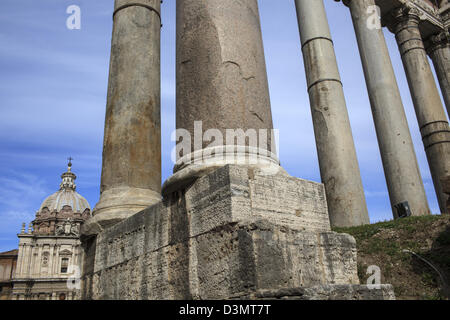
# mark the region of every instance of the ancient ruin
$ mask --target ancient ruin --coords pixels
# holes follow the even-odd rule
[[[161,2],[157,0],[116,0],[115,5],[100,198],[91,218],[82,227],[83,261],[81,299],[185,299],[278,298],[287,297],[299,299],[394,299],[391,285],[380,285],[374,288],[359,283],[356,262],[356,242],[351,236],[331,232],[331,226],[352,226],[370,223],[342,85],[324,6],[322,0],[295,0],[323,185],[287,175],[276,154],[267,77],[257,1],[177,0],[177,99],[176,108],[177,142],[190,142],[177,150],[174,174],[161,187],[160,116],[160,52]],[[427,57],[427,52],[433,60],[447,107],[449,99],[449,1],[401,0],[344,0],[353,21],[361,57],[394,217],[399,218],[406,212],[416,216],[430,213],[401,99],[381,26],[386,26],[395,33],[407,76],[442,213],[447,212],[447,198],[440,180],[449,175],[450,130]]]

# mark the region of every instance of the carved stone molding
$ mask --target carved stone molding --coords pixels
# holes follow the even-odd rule
[[[404,5],[396,8],[391,13],[393,16],[397,21],[403,20],[402,21],[409,19],[414,19],[418,21],[420,21],[423,16],[423,12],[422,12],[411,4],[408,3]]]
[[[430,54],[437,49],[445,47],[450,45],[450,33],[448,29],[447,29],[437,34],[435,34],[426,39],[424,43],[428,54]]]

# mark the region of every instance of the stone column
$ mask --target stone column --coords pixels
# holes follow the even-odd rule
[[[450,116],[450,35],[448,30],[446,30],[436,35],[431,36],[426,42],[427,52],[431,58],[433,62],[436,73],[440,84],[442,95],[444,99],[446,105],[447,111],[448,116]]]
[[[17,262],[16,266],[16,270],[14,278],[21,278],[23,268],[24,252],[24,245],[19,242],[19,249]],[[20,242],[20,237],[19,240]]]
[[[39,277],[41,277],[42,259],[43,244],[39,244],[37,245],[38,249],[38,255],[35,261],[37,268],[36,267],[36,272]]]
[[[295,0],[296,6],[304,61],[319,160],[322,181],[325,185],[328,206],[331,225],[340,227],[360,225],[369,223],[369,218],[354,144],[344,94],[325,10],[323,0]]]
[[[48,276],[51,277],[53,276],[54,257],[54,245],[50,245],[49,255],[48,268]]]
[[[450,212],[450,176],[448,176],[441,179],[441,182],[443,186],[443,192],[446,194],[447,198],[447,212]]]
[[[441,212],[446,212],[446,197],[442,189],[442,185],[440,179],[450,174],[450,131],[448,122],[445,113],[431,69],[421,36],[419,28],[420,19],[418,10],[404,6],[395,10],[394,14],[396,19],[395,32],[397,41],[402,58],[416,113],[417,118],[429,164],[433,181]]]
[[[59,254],[61,247],[60,249],[60,245],[56,245],[55,247],[56,251],[55,263],[54,265],[53,274],[55,277],[59,277],[60,275],[60,269],[61,267]]]
[[[23,244],[23,249],[24,251],[23,256],[23,260],[22,267],[23,265],[21,272],[21,278],[24,278],[28,276],[29,263],[28,260],[28,248],[27,244]]]
[[[263,170],[280,170],[272,135],[273,128],[268,85],[257,0],[228,1],[218,0],[177,0],[177,57],[176,61],[177,79],[176,123],[177,131],[177,153],[173,176],[166,181],[163,187],[163,194],[168,194],[181,189],[193,180],[216,168],[228,164],[237,164],[254,166]]]
[[[113,15],[114,22],[112,40],[108,94],[106,111],[100,198],[93,212],[94,217],[83,226],[83,234],[95,233],[155,203],[160,201],[161,177],[160,96],[160,34],[161,22],[160,11],[161,5],[160,0],[116,0]]]
[[[413,215],[421,215],[430,214],[428,203],[414,149],[403,105],[381,25],[381,21],[370,29],[367,24],[373,14],[369,9],[375,6],[375,0],[348,0],[344,2],[350,9],[357,40],[369,96],[382,160],[394,218],[398,217],[396,205],[407,201]]]

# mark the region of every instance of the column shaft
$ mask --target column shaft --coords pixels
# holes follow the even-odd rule
[[[160,107],[160,32],[161,24],[160,11],[161,5],[160,0],[116,0],[115,5],[108,93],[105,122],[100,200],[93,211],[94,217],[82,228],[85,234],[113,224],[155,203],[160,200],[161,176]]]
[[[416,9],[405,7],[401,7],[395,11],[396,22],[395,31],[397,41],[402,58],[418,121],[433,181],[441,212],[446,212],[446,197],[442,189],[441,179],[450,174],[450,131],[447,119],[427,57],[419,28],[420,17]]]
[[[230,163],[245,164],[248,156],[257,155],[259,163],[272,164],[279,168],[277,157],[273,154],[274,143],[271,132],[273,128],[267,76],[260,24],[258,4],[256,0],[229,1],[217,0],[177,0],[177,82],[176,127],[180,133],[185,132],[191,143],[177,154],[177,162],[174,169],[174,175],[162,186],[164,194],[180,189],[191,179],[202,175],[216,167]],[[242,130],[238,139],[228,139],[230,130]],[[252,133],[256,134],[257,139],[251,139]],[[260,134],[265,135],[266,140],[260,139]]]
[[[375,5],[375,0],[353,0],[348,2],[353,22],[366,81],[369,96],[382,160],[392,208],[394,217],[398,217],[396,206],[406,200],[413,215],[431,214],[429,208],[408,125],[397,83],[382,29],[376,26],[369,28],[367,24],[373,13],[367,9]]]
[[[450,44],[449,40],[450,36],[447,30],[437,35],[431,37],[428,42],[428,47],[427,51],[432,60],[439,82],[442,94],[446,105],[447,111],[448,116],[450,117]]]
[[[350,123],[337,63],[324,6],[322,0],[295,0],[296,6],[309,94],[314,127],[322,181],[325,185],[328,206],[331,224],[335,226],[349,226],[360,225],[369,223],[369,219]]]

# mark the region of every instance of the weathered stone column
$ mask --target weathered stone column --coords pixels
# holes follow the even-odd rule
[[[366,81],[382,160],[392,208],[394,217],[398,217],[396,206],[407,201],[413,215],[421,215],[430,214],[427,200],[403,105],[383,32],[381,28],[381,21],[369,28],[368,23],[374,14],[369,9],[375,6],[375,0],[343,0],[350,9]]]
[[[101,196],[93,212],[93,216],[83,227],[83,234],[95,233],[155,203],[160,200],[161,176],[160,107],[160,31],[161,25],[160,10],[161,4],[160,0],[116,0],[115,5],[108,93],[106,112],[101,183]]]
[[[420,19],[418,10],[404,6],[395,10],[394,14],[396,19],[395,32],[397,41],[402,58],[415,109],[418,122],[421,132],[425,149],[427,156],[441,212],[446,212],[446,197],[442,189],[441,179],[450,174],[450,131],[448,122],[445,113],[431,69],[421,36],[419,28]]]
[[[446,105],[447,111],[448,116],[450,116],[450,35],[448,30],[447,30],[440,33],[429,38],[426,42],[427,52],[431,58],[433,62],[436,73],[440,84],[442,95],[444,99]]]
[[[322,181],[325,185],[328,206],[331,224],[335,226],[353,226],[370,223],[352,134],[342,86],[325,10],[322,0],[295,0],[296,6],[309,94],[314,127]]]
[[[446,194],[447,198],[447,212],[450,212],[450,176],[448,176],[441,179],[441,182],[443,186],[443,192]]]
[[[218,0],[177,0],[177,104],[176,108],[177,146],[185,145],[177,150],[177,157],[173,176],[166,181],[163,187],[163,193],[167,194],[181,189],[193,180],[218,167],[228,164],[252,165],[261,168],[277,171],[281,168],[275,153],[272,132],[273,128],[267,77],[257,0],[228,1]]]

